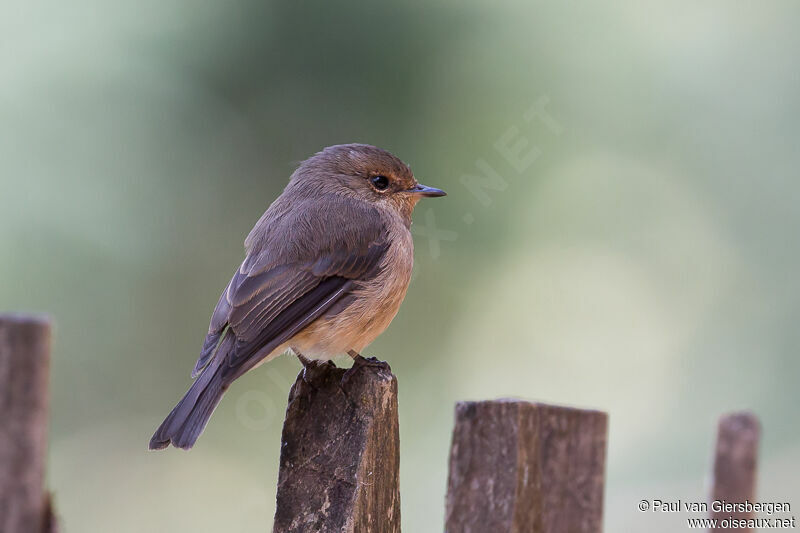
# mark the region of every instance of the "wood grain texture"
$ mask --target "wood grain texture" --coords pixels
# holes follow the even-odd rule
[[[388,366],[363,366],[345,377],[345,370],[328,363],[315,362],[299,375],[290,392],[282,439],[274,533],[324,532],[369,533],[400,533],[399,455],[399,435],[396,379]]]
[[[49,496],[44,489],[44,480],[47,444],[49,360],[50,356],[50,322],[40,317],[13,315],[0,315],[0,530],[4,533],[27,533],[56,530]]]
[[[513,400],[463,402],[456,405],[456,418],[450,458],[446,518],[446,532],[451,533],[523,533],[596,533],[602,531],[602,518],[607,430],[607,415],[601,412],[575,409]]]
[[[753,413],[741,412],[722,416],[719,421],[713,472],[713,486],[710,500],[725,500],[733,503],[756,502],[757,464],[758,448],[760,436],[760,424],[758,419]],[[721,511],[716,513],[712,512],[711,517],[721,521],[731,516],[736,519],[743,520],[755,518],[755,513]],[[727,528],[713,528],[713,531],[727,531]],[[736,531],[752,531],[752,529],[740,529]]]

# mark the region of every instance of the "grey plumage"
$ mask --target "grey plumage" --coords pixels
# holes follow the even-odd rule
[[[330,147],[301,164],[284,191],[259,220],[244,243],[248,254],[217,302],[200,355],[192,373],[195,382],[153,435],[149,448],[158,450],[171,444],[187,450],[194,444],[225,391],[234,380],[264,360],[292,348],[327,358],[350,349],[359,351],[385,329],[395,314],[407,288],[413,256],[410,235],[410,216],[421,190],[407,166],[388,152],[366,145],[343,145]],[[391,176],[392,191],[376,190],[369,181],[377,175]]]

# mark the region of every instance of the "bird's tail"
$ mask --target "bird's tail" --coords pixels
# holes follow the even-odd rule
[[[223,363],[227,350],[222,350],[228,346],[220,345],[218,352],[214,358],[198,377],[181,400],[177,404],[155,432],[149,443],[149,449],[154,450],[166,448],[169,444],[182,449],[190,449],[203,431],[208,421],[229,385],[222,377]],[[233,335],[229,335],[227,339],[232,346]]]

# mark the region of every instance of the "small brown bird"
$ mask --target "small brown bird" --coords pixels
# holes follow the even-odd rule
[[[419,198],[445,196],[444,191],[419,184],[408,167],[394,155],[370,145],[352,144],[328,147],[300,164],[282,194],[273,202],[245,239],[246,257],[221,296],[211,318],[209,330],[192,375],[196,381],[152,436],[149,449],[162,449],[170,444],[187,450],[193,446],[225,391],[234,380],[259,364],[290,350],[306,365],[312,359],[328,359],[347,352],[358,362],[364,362],[359,353],[385,330],[398,311],[408,289],[413,263],[413,244],[410,229],[412,212]]]

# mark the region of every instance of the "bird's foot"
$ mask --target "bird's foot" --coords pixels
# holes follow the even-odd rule
[[[297,356],[303,367],[303,379],[305,382],[313,387],[312,382],[316,376],[320,375],[320,367],[323,361],[311,360],[295,348],[291,348],[292,352]]]
[[[314,382],[323,379],[323,375],[327,374],[331,368],[335,368],[335,366],[331,361],[315,360],[307,360],[303,367],[302,376],[303,381],[314,389],[318,388],[314,384]]]
[[[391,373],[391,368],[387,362],[381,361],[374,357],[365,358],[353,350],[349,350],[348,353],[353,359],[353,365],[342,375],[341,383],[344,387],[353,377],[353,376],[363,368],[367,367],[371,367],[380,369],[384,369]]]
[[[293,352],[301,363],[304,368],[307,368],[312,362],[312,360],[307,357],[298,350],[295,348],[291,348],[291,352]]]

